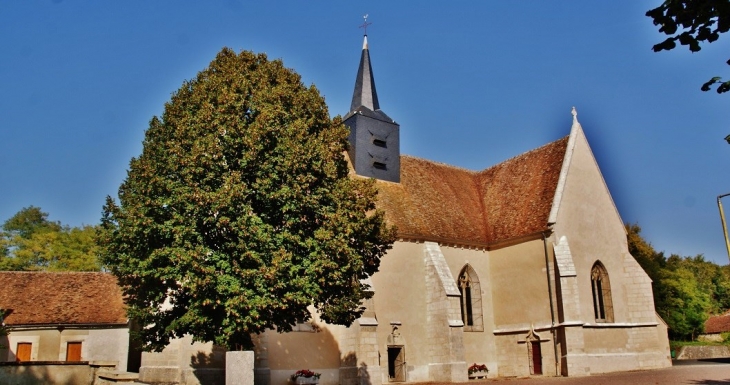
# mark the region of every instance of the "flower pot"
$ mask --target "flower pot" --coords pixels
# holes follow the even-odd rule
[[[471,379],[479,379],[486,378],[488,372],[486,371],[477,371],[470,374],[468,374],[468,378]]]
[[[318,384],[319,382],[319,378],[315,377],[297,377],[295,381],[295,384],[299,385],[304,384]]]

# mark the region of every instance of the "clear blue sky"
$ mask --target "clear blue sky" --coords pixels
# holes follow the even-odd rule
[[[718,194],[730,192],[730,146],[722,140],[730,131],[729,96],[700,92],[699,86],[713,75],[730,76],[730,34],[693,55],[683,47],[671,52],[653,53],[650,46],[663,39],[644,12],[659,5],[660,0],[597,2],[575,1],[468,2],[404,1],[136,1],[0,1],[0,222],[29,205],[40,206],[51,218],[73,226],[98,223],[105,196],[115,196],[131,158],[140,154],[145,129],[153,115],[159,115],[172,92],[206,66],[223,46],[267,53],[301,74],[305,84],[315,84],[325,96],[332,115],[347,113],[361,50],[363,13],[370,14],[368,32],[374,73],[382,110],[401,124],[401,152],[470,169],[483,169],[568,134],[571,123],[570,108],[575,107],[624,222],[639,222],[645,236],[658,250],[683,255],[701,254],[721,264],[728,264],[716,202]]]

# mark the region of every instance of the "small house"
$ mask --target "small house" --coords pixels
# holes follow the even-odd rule
[[[0,309],[5,309],[4,322],[10,334],[0,339],[0,362],[47,361],[114,361],[118,370],[127,370],[129,343],[129,325],[121,292],[114,275],[98,272],[0,272]]]

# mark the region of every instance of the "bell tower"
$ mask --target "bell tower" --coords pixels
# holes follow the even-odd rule
[[[399,125],[380,109],[371,66],[368,45],[367,34],[365,34],[360,62],[359,66],[350,110],[344,119],[344,124],[348,126],[350,130],[349,140],[350,144],[349,156],[357,175],[399,183],[400,175]]]

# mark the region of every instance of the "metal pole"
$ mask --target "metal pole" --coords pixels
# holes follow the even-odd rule
[[[721,202],[721,198],[725,197],[730,195],[730,193],[726,194],[720,195],[717,197],[717,201],[720,214],[721,221],[723,229],[724,237],[728,254],[729,260],[730,258],[730,241],[728,237],[728,232],[725,218],[723,208]]]

